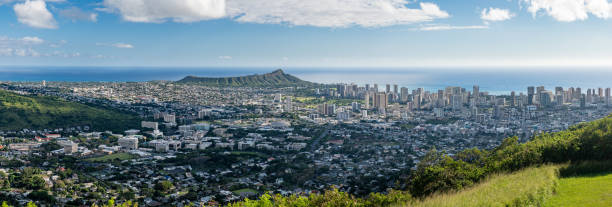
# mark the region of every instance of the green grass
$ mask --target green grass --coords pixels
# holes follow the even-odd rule
[[[591,207],[606,206],[612,206],[612,174],[594,174],[590,175],[585,175],[577,177],[569,177],[560,179],[558,188],[554,196],[545,203],[545,206],[549,207],[576,206],[587,206]]]
[[[505,174],[495,175],[472,187],[455,193],[451,193],[434,195],[423,200],[412,204],[407,204],[407,206],[422,207],[439,207],[480,206],[541,206],[547,198],[551,197],[557,184],[559,166],[548,165],[546,166],[529,168],[509,174]]]
[[[134,159],[138,157],[139,156],[127,153],[115,153],[117,154],[112,154],[98,157],[90,158],[86,159],[86,161],[93,162],[106,162],[115,160],[119,159],[120,161]]]
[[[240,195],[245,194],[249,194],[254,195],[258,194],[258,191],[253,189],[247,188],[243,188],[245,189],[241,189],[233,191],[233,193]]]

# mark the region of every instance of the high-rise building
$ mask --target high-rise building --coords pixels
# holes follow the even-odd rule
[[[365,84],[365,90],[368,91],[370,90],[370,85],[369,84]]]
[[[395,83],[393,86],[393,93],[395,94],[399,94],[398,87],[397,83],[396,85]]]
[[[586,100],[587,103],[592,103],[593,101],[593,93],[592,89],[587,89],[587,93]]]
[[[553,96],[551,91],[544,90],[539,92],[540,96],[539,101],[541,107],[547,107],[551,105],[552,103],[552,98],[555,96]]]
[[[364,98],[364,107],[365,109],[369,109],[370,107],[370,93],[368,92],[366,92]]]
[[[610,88],[606,88],[605,91],[605,97],[604,102],[607,104],[605,105],[610,105],[610,100],[611,90]]]
[[[391,88],[390,84],[386,84],[386,88],[385,92],[388,93],[390,93],[391,89]]]
[[[375,106],[373,106],[379,110],[379,111],[383,111],[387,106],[387,94],[383,92],[376,93],[374,102]]]
[[[378,92],[379,91],[378,86],[378,84],[374,84],[373,90],[374,92]]]
[[[533,105],[534,103],[535,89],[534,91],[535,87],[531,86],[528,87],[527,100],[527,104],[529,105]]]
[[[474,85],[473,87],[472,94],[474,101],[475,102],[477,103],[479,99],[480,95],[479,87],[478,85]]]
[[[555,95],[558,95],[563,94],[564,90],[563,92],[563,87],[555,87]]]
[[[540,103],[541,94],[544,90],[545,92],[545,87],[543,86],[539,86],[537,87],[536,88],[536,103]]]
[[[401,102],[406,102],[408,99],[408,94],[409,96],[408,88],[404,87],[403,86],[400,90],[400,98]]]

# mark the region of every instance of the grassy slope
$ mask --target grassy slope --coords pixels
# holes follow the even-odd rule
[[[555,196],[548,200],[545,206],[555,207],[568,206],[589,206],[593,207],[604,206],[612,206],[612,174],[605,175],[597,175],[573,177],[564,178],[560,179],[559,184]]]
[[[531,206],[529,205],[541,206],[546,199],[552,195],[558,180],[558,173],[559,166],[550,166],[536,167],[530,168],[509,174],[493,176],[477,185],[473,187],[454,193],[436,195],[429,197],[422,201],[408,206],[423,207],[441,207],[450,206],[454,207],[463,206]]]
[[[97,130],[110,130],[117,131],[137,127],[139,123],[138,117],[117,111],[93,107],[82,104],[66,101],[58,98],[45,96],[26,96],[0,90],[0,130],[20,130],[24,128],[33,129],[49,129],[62,128],[87,125]]]

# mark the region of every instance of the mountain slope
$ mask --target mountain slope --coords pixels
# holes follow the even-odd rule
[[[308,81],[304,81],[294,76],[285,73],[280,68],[270,73],[263,74],[259,75],[259,74],[245,76],[235,77],[220,77],[216,78],[210,77],[204,77],[188,76],[176,82],[183,84],[195,84],[208,86],[227,87],[277,87],[300,86],[306,86],[314,84]]]
[[[88,106],[83,104],[68,101],[54,97],[29,95],[19,95],[8,91],[0,90],[0,130],[42,129],[51,129],[81,126],[89,126],[93,129],[98,130],[106,130],[119,131],[139,126],[139,118],[133,115],[111,110]]]

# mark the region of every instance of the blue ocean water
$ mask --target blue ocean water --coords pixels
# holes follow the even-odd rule
[[[511,91],[525,92],[527,86],[544,86],[548,89],[554,89],[554,86],[591,88],[606,87],[612,87],[612,69],[600,68],[565,68],[561,69],[545,68],[522,68],[518,69],[506,68],[479,69],[461,68],[282,68],[285,72],[309,81],[321,83],[355,83],[360,85],[377,83],[382,90],[385,84],[395,84],[412,89],[420,87],[430,90],[440,89],[449,86],[460,86],[471,90],[473,85],[479,85],[482,91],[488,91],[494,94],[505,94]],[[111,82],[165,80],[179,80],[188,75],[215,77],[237,76],[267,73],[277,68],[193,68],[149,67],[16,67],[2,66],[0,70],[0,81],[104,81]]]

